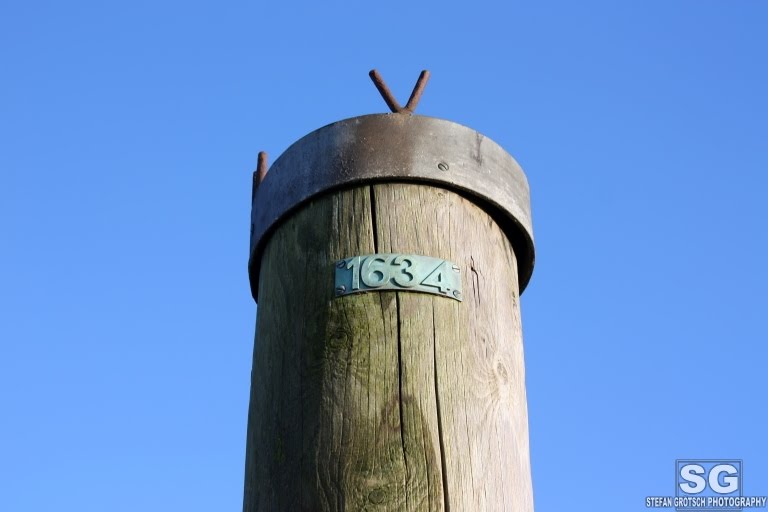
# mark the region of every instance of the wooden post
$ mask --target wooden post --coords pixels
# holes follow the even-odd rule
[[[247,441],[244,511],[533,511],[519,290],[526,285],[534,264],[527,184],[520,168],[498,145],[468,128],[442,120],[397,113],[356,118],[329,125],[298,141],[276,161],[255,194],[252,230],[251,281],[258,308]],[[462,283],[461,298],[398,289],[345,295],[335,289],[335,270],[353,256],[391,253],[428,256],[456,263]]]

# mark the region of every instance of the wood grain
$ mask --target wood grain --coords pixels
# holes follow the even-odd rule
[[[532,511],[524,366],[515,256],[509,242],[492,219],[476,205],[451,191],[421,185],[390,183],[365,186],[326,195],[304,206],[277,229],[268,244],[262,260],[247,442],[244,511],[287,511],[404,510],[413,511]],[[461,265],[465,301],[412,292],[376,292],[333,298],[333,261],[346,257],[377,252],[411,253],[447,259]]]

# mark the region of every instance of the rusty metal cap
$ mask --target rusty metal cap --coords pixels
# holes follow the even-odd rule
[[[374,114],[342,120],[318,129],[295,142],[274,163],[255,191],[252,205],[249,271],[252,294],[257,301],[259,271],[261,256],[271,233],[281,220],[315,196],[334,190],[378,182],[420,182],[458,192],[469,198],[492,216],[510,240],[518,262],[519,289],[521,294],[530,279],[534,264],[534,247],[531,221],[529,187],[520,165],[495,142],[470,128],[442,119],[406,114]]]

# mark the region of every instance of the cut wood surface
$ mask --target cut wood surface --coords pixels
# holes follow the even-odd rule
[[[524,366],[515,253],[504,235],[485,211],[456,193],[424,185],[386,183],[335,192],[310,201],[280,225],[269,241],[262,258],[247,440],[244,511],[533,511]],[[386,291],[334,297],[334,262],[342,258],[375,253],[407,253],[447,259],[461,266],[464,302],[424,293]]]

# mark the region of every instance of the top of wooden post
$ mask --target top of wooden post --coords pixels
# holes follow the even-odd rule
[[[330,191],[377,182],[418,182],[459,192],[470,198],[489,213],[500,226],[511,242],[518,262],[519,287],[521,294],[530,279],[534,264],[534,249],[528,182],[519,164],[496,143],[474,130],[450,121],[412,114],[429,77],[429,72],[423,71],[406,106],[402,108],[374,69],[369,74],[393,113],[367,115],[335,122],[312,132],[291,145],[267,171],[266,155],[260,152],[258,169],[254,174],[254,187],[252,197],[251,232],[249,270],[252,295],[257,301],[259,271],[261,255],[271,233],[282,219],[314,197]]]
[[[314,197],[332,190],[375,182],[418,182],[463,193],[491,214],[510,240],[517,257],[520,292],[524,289],[532,274],[534,263],[534,248],[528,182],[518,163],[496,143],[470,128],[445,120],[421,116],[396,114],[377,114],[348,119],[325,126],[307,135],[292,145],[274,162],[253,195],[249,269],[252,294],[257,299],[259,270],[261,255],[271,232],[283,218]]]

